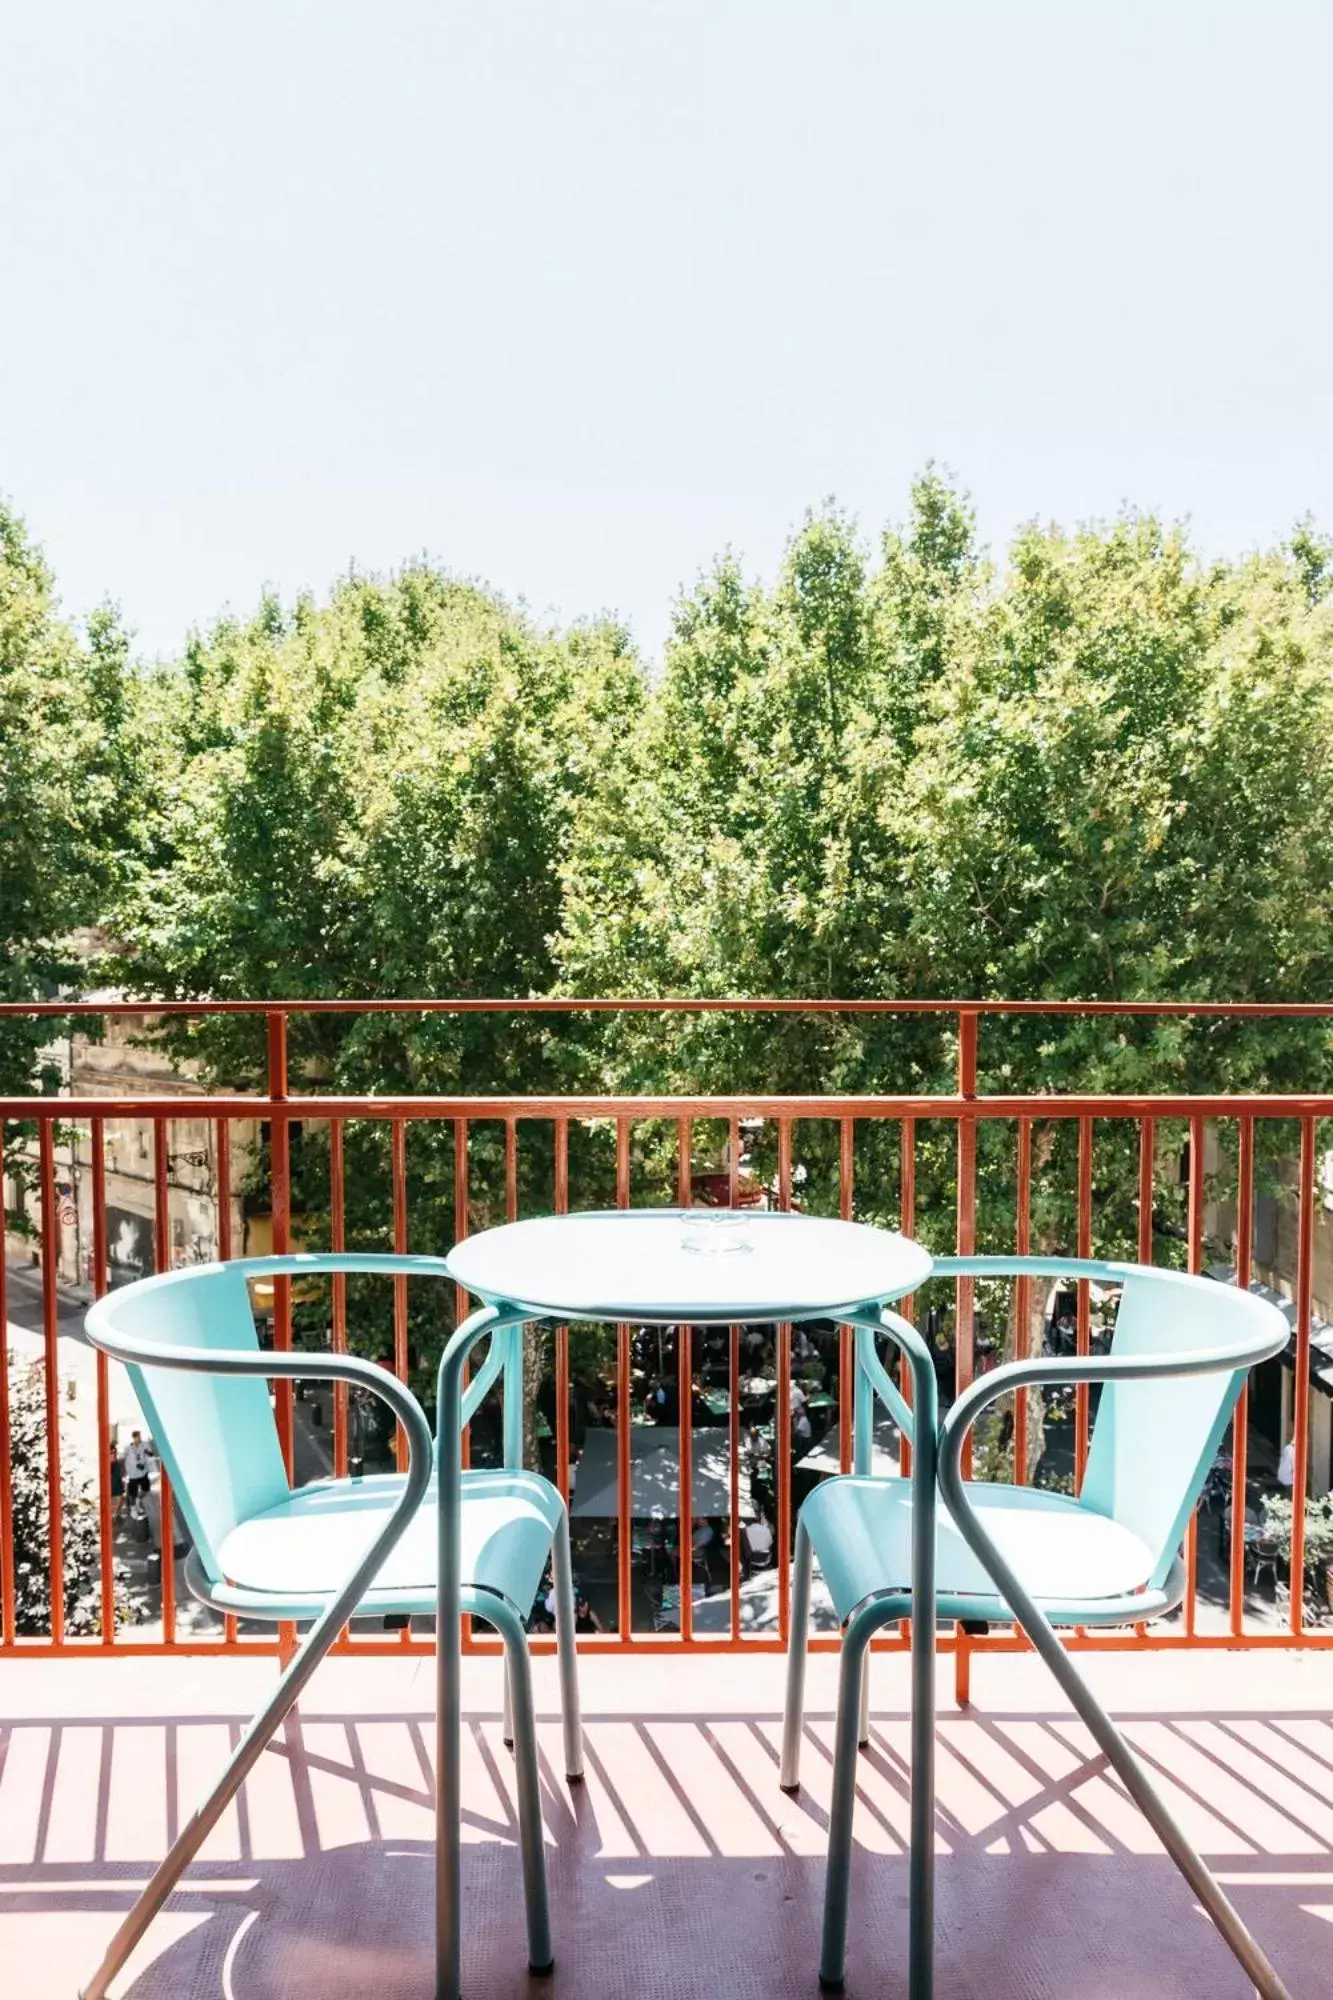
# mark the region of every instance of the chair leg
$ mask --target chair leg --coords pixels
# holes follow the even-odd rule
[[[565,1776],[572,1782],[582,1781],[584,1768],[576,1637],[575,1610],[568,1510],[563,1510],[553,1540],[553,1575],[556,1599],[558,1657],[564,1734]]]
[[[1248,1976],[1263,2000],[1292,2000],[1292,1995],[1171,1813],[1118,1728],[1098,1702],[1049,1623],[1028,1599],[1020,1609],[1013,1591],[1005,1592],[1022,1626],[1079,1715]]]
[[[859,1721],[866,1649],[872,1626],[853,1615],[845,1631],[840,1658],[839,1689],[834,1741],[833,1778],[819,1980],[823,1992],[841,1991],[844,1981]]]
[[[787,1680],[780,1776],[780,1787],[794,1793],[798,1788],[812,1575],[813,1551],[805,1523],[798,1518],[792,1565],[792,1592],[787,1655]]]
[[[823,1991],[841,1991],[844,1979],[858,1738],[871,1639],[877,1629],[901,1615],[908,1605],[896,1599],[868,1600],[849,1620],[843,1639],[834,1749],[834,1774],[819,1983]],[[913,1629],[909,1891],[909,2000],[933,2000],[933,1885],[934,1775],[933,1624],[924,1620],[921,1636]]]
[[[518,1793],[519,1840],[523,1870],[530,1971],[539,1975],[551,1972],[553,1960],[546,1878],[543,1828],[530,1654],[521,1618],[507,1602],[488,1615],[496,1625],[504,1641],[508,1685],[513,1705],[515,1762]]]
[[[322,1614],[284,1671],[267,1703],[255,1716],[212,1791],[197,1808],[117,1930],[95,1974],[81,1990],[81,2000],[102,2000],[122,1967],[255,1764],[337,1636],[345,1615],[341,1602],[333,1607],[339,1615]]]
[[[461,1977],[461,1709],[461,1620],[456,1616],[436,1616],[436,1787],[435,1844],[436,1979],[434,2000],[459,2000]],[[445,1511],[440,1509],[440,1534],[442,1546],[446,1532]]]
[[[870,1740],[870,1700],[871,1654],[868,1647],[862,1669],[858,1719],[858,1748],[867,1748]]]
[[[502,1666],[502,1738],[506,1748],[512,1751],[514,1747],[513,1701],[507,1651]]]

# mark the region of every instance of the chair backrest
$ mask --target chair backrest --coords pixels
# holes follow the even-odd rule
[[[1084,1504],[1132,1529],[1154,1554],[1153,1584],[1166,1580],[1224,1434],[1247,1369],[1109,1383],[1102,1388],[1080,1497]],[[1287,1337],[1285,1323],[1272,1305],[1254,1295],[1199,1277],[1126,1265],[1111,1350],[1116,1356],[1184,1354],[1250,1340],[1262,1343],[1266,1333],[1278,1350]]]
[[[290,1492],[265,1377],[231,1377],[128,1364],[130,1379],[204,1568],[214,1582],[222,1576],[216,1553],[227,1533],[241,1521],[281,1501]],[[139,1343],[258,1353],[259,1346],[244,1270],[239,1266],[215,1265],[164,1273],[110,1293],[90,1309],[87,1325],[92,1342],[124,1335]]]

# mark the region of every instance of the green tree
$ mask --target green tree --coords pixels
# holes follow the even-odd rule
[[[1033,527],[1021,533],[1001,574],[982,559],[966,502],[933,472],[916,484],[909,522],[886,535],[874,567],[835,512],[806,521],[773,588],[747,582],[729,558],[681,606],[663,674],[615,785],[579,804],[559,955],[569,990],[906,997],[1174,999],[1323,997],[1333,983],[1333,621],[1322,542],[1307,527],[1283,551],[1230,566],[1201,564],[1180,533],[1138,516],[1073,534]],[[596,1049],[602,1078],[620,1087],[790,1091],[952,1089],[953,1025],[815,1016],[612,1026]],[[985,1024],[981,1087],[1053,1092],[1311,1088],[1333,1069],[1327,1028],[1276,1024],[1116,1023],[1017,1017]],[[1094,1244],[1104,1254],[1134,1252],[1138,1236],[1136,1131],[1110,1123],[1097,1129]],[[1076,1133],[1052,1120],[1034,1133],[1034,1244],[1073,1249]],[[1012,1247],[1016,1172],[1013,1130],[982,1126],[978,1162],[979,1247]],[[937,1248],[952,1247],[954,1133],[939,1123],[918,1134],[917,1223]],[[897,1219],[896,1133],[868,1132],[857,1153],[857,1207],[873,1220]],[[836,1135],[805,1122],[799,1140],[813,1201],[832,1205]],[[1179,1188],[1159,1188],[1160,1254],[1181,1256]],[[1268,1133],[1272,1156],[1290,1146],[1290,1133]]]
[[[51,573],[16,512],[0,503],[0,998],[14,1002],[48,999],[86,975],[85,956],[75,946],[74,933],[99,921],[132,842],[137,779],[132,715],[134,689],[126,645],[114,613],[104,609],[91,618],[85,643],[57,612]],[[47,1025],[8,1020],[0,1024],[0,1092],[22,1092],[38,1081],[38,1058],[52,1031]]]
[[[127,979],[169,996],[344,998],[531,996],[553,984],[549,939],[560,923],[559,863],[575,798],[598,783],[643,698],[644,680],[623,632],[606,623],[544,633],[488,592],[418,563],[387,579],[349,577],[326,604],[264,602],[248,624],[228,620],[191,642],[182,665],[156,688],[168,752],[150,853],[119,912]],[[558,1088],[566,1067],[561,1035],[536,1017],[407,1015],[292,1016],[289,1058],[294,1088],[318,1082],[348,1093],[492,1092]],[[386,1125],[361,1120],[346,1130],[349,1247],[383,1247],[391,1238],[390,1134]],[[452,1241],[455,1179],[451,1130],[414,1127],[408,1135],[408,1194],[413,1248],[440,1248]],[[263,1024],[242,1016],[173,1031],[173,1043],[222,1083],[263,1082]],[[326,1239],[330,1221],[327,1133],[307,1132],[294,1162],[294,1198],[306,1242]],[[471,1156],[470,1201],[477,1224],[504,1217],[503,1130],[479,1129]],[[413,1287],[412,1338],[418,1386],[432,1394],[431,1364],[452,1312],[446,1287]],[[392,1353],[392,1318],[383,1286],[352,1287],[352,1322],[364,1349]],[[523,1151],[522,1184],[550,1201],[551,1167]]]

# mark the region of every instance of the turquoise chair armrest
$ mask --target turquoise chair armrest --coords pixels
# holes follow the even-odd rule
[[[445,1259],[419,1253],[333,1251],[329,1252],[296,1252],[228,1260],[225,1269],[240,1273],[247,1279],[266,1276],[294,1276],[345,1273],[362,1273],[452,1278]]]
[[[933,1436],[938,1426],[938,1387],[931,1350],[919,1331],[904,1317],[885,1306],[849,1316],[848,1322],[855,1330],[854,1425],[854,1471],[868,1475],[872,1466],[873,1404],[875,1396],[886,1405],[907,1442],[915,1446],[918,1422],[924,1412],[926,1429]],[[912,1372],[914,1401],[910,1407],[880,1360],[875,1341],[880,1333],[886,1333],[906,1359]]]
[[[1066,1277],[1121,1283],[1128,1274],[1146,1267],[1102,1260],[1049,1256],[993,1255],[943,1256],[934,1258],[930,1278],[1030,1276]]]
[[[503,1323],[483,1325],[471,1332],[476,1315],[459,1326],[446,1345],[437,1374],[436,1451],[438,1457],[446,1410],[445,1370],[457,1363],[459,1390],[455,1428],[465,1430],[497,1379],[503,1376],[503,1462],[507,1469],[518,1469],[522,1462],[523,1383],[522,1378],[522,1338],[527,1316],[505,1318]],[[489,1332],[491,1340],[484,1361],[470,1382],[465,1382],[465,1364],[474,1347]]]

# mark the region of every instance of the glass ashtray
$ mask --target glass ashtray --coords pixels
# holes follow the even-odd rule
[[[729,1255],[750,1252],[753,1246],[749,1218],[731,1211],[715,1212],[704,1211],[690,1216],[682,1221],[680,1244],[683,1250],[695,1255]]]

